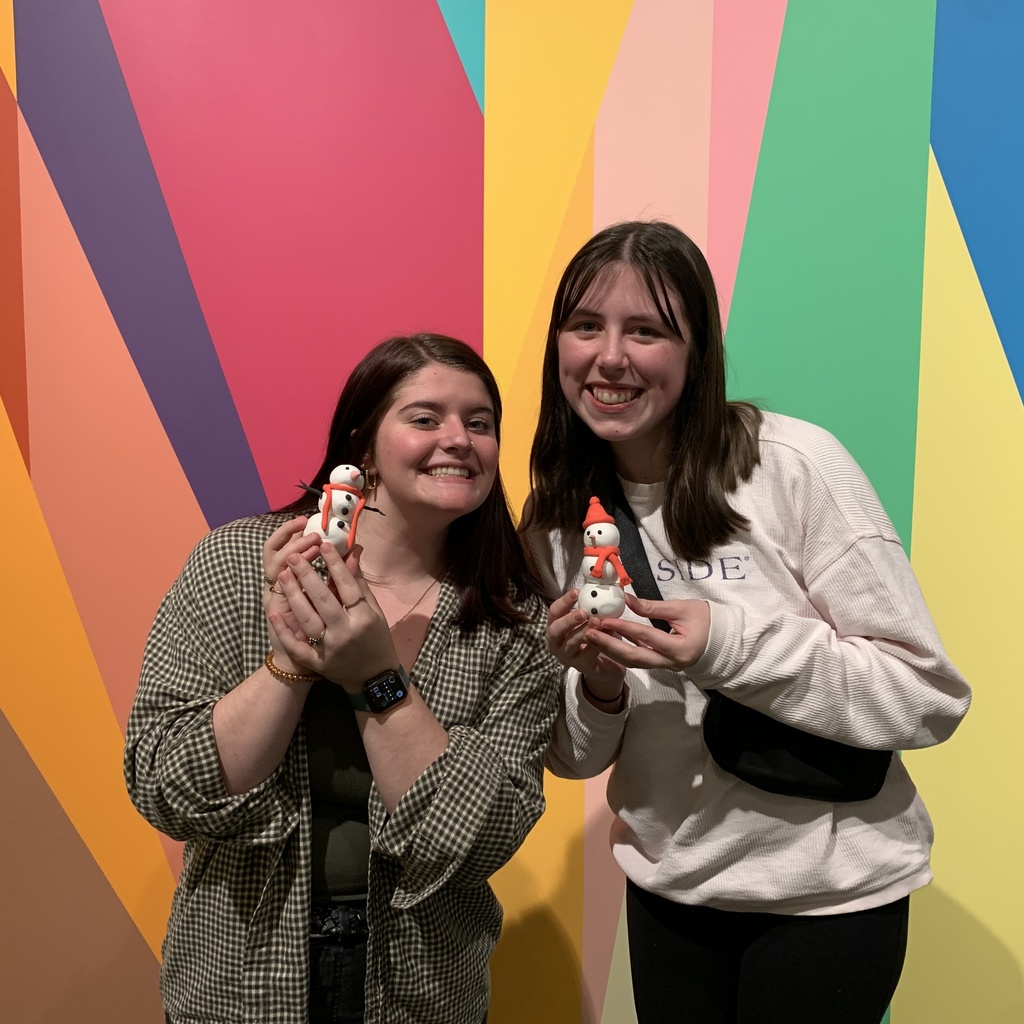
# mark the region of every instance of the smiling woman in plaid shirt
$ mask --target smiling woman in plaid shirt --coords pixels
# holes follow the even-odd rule
[[[542,769],[561,668],[547,652],[538,584],[523,560],[497,470],[501,402],[493,376],[473,349],[440,335],[421,335],[384,342],[357,366],[340,396],[315,489],[343,462],[358,466],[367,478],[367,506],[359,520],[358,543],[347,555],[302,530],[315,507],[305,498],[281,512],[241,520],[215,530],[200,542],[160,607],[150,636],[127,736],[124,772],[134,804],[157,829],[187,844],[164,947],[160,989],[171,1024],[341,1022],[479,1024],[486,1016],[489,989],[487,962],[501,929],[501,910],[486,880],[513,855],[543,810]]]

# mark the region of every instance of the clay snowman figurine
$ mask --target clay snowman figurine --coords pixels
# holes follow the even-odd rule
[[[339,465],[332,470],[327,484],[323,485],[323,494],[318,501],[318,513],[309,517],[304,535],[316,533],[337,547],[342,554],[348,553],[354,543],[358,517],[365,504],[363,490],[365,479],[361,469],[351,465]]]
[[[621,561],[619,547],[620,535],[613,518],[604,509],[597,497],[591,497],[586,517],[583,522],[584,532],[584,556],[582,566],[585,578],[581,585],[577,607],[590,615],[608,618],[620,618],[625,608],[624,587],[632,582]]]

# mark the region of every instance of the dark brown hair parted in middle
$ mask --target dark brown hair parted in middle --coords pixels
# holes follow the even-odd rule
[[[425,333],[406,337],[394,337],[377,345],[357,364],[342,389],[330,427],[324,459],[309,485],[319,491],[336,465],[349,464],[364,467],[372,453],[379,425],[405,380],[433,362],[474,375],[483,383],[494,409],[495,434],[499,444],[502,406],[497,384],[489,368],[477,352],[463,342],[442,335]],[[488,496],[479,508],[457,519],[449,530],[445,550],[445,565],[462,598],[460,626],[467,630],[486,620],[504,626],[531,620],[532,612],[525,609],[531,598],[542,595],[542,586],[526,559],[511,516],[499,470]],[[281,510],[307,514],[316,509],[315,500],[307,493]]]
[[[618,489],[610,444],[594,435],[568,404],[559,382],[558,335],[600,272],[612,263],[632,266],[645,284],[662,320],[682,338],[668,295],[676,294],[692,336],[686,382],[670,427],[670,454],[663,512],[666,531],[678,556],[698,559],[750,523],[730,505],[728,497],[759,463],[758,437],[762,414],[754,405],[726,400],[724,342],[716,289],[706,259],[693,241],[675,226],[662,222],[626,222],[600,231],[573,257],[562,276],[554,301],[543,362],[541,408],[530,459],[532,497],[521,529],[579,530],[581,517],[591,494],[609,501]]]

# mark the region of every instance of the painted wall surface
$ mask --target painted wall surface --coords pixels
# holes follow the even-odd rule
[[[120,744],[154,608],[196,541],[210,526],[281,503],[318,463],[329,414],[344,376],[376,340],[428,328],[460,336],[486,353],[507,398],[503,468],[514,505],[524,500],[541,352],[554,285],[568,257],[594,230],[619,219],[667,217],[707,250],[727,311],[731,394],[826,425],[866,468],[905,542],[949,651],[976,690],[973,711],[949,745],[905,756],[936,821],[935,882],[914,897],[908,965],[890,1016],[898,1024],[1003,1024],[1024,1019],[1024,904],[1017,868],[1024,831],[1016,806],[1015,727],[1024,712],[1016,654],[1024,548],[1016,523],[1024,497],[1024,190],[1021,186],[1024,6],[998,0],[632,0],[333,0],[134,3],[129,0],[0,0],[0,449],[5,585],[0,590],[5,666],[0,674],[1,870],[8,884],[0,931],[0,1020],[159,1023],[158,952],[181,852],[138,818],[123,791]],[[622,877],[608,855],[603,783],[548,780],[549,813],[495,884],[506,909],[505,933],[493,961],[493,1022],[546,1021],[627,1024],[633,1019],[621,915]]]

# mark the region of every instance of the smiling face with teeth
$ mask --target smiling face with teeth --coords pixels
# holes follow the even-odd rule
[[[397,513],[406,520],[446,527],[451,521],[478,508],[489,495],[497,473],[498,453],[494,408],[484,384],[476,375],[434,362],[410,376],[396,392],[392,403],[382,418],[371,451],[370,462],[380,480],[370,502],[387,514]]]
[[[689,328],[678,297],[670,292],[667,299],[684,336],[680,337],[663,319],[643,279],[630,264],[610,263],[599,273],[560,328],[557,339],[559,380],[568,404],[596,436],[611,443],[620,474],[637,481],[664,479],[667,470],[673,417],[684,390],[691,341]]]

